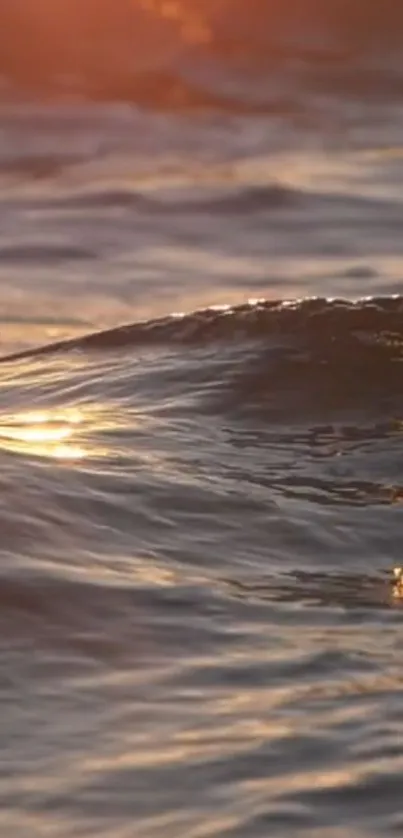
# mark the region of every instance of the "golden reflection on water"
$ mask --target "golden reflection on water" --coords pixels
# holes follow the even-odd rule
[[[84,415],[78,408],[64,410],[58,409],[50,409],[39,411],[28,411],[15,414],[7,418],[7,422],[0,425],[0,446],[12,452],[30,454],[41,457],[52,458],[60,460],[80,460],[86,457],[88,453],[80,436],[81,427],[85,419]]]

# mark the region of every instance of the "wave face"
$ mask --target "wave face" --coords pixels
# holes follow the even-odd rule
[[[37,548],[62,560],[71,535],[56,542],[70,518],[75,521],[74,549],[104,551],[101,529],[104,521],[106,542],[116,536],[123,549],[136,553],[153,542],[162,563],[166,560],[164,542],[174,522],[178,529],[170,548],[185,561],[197,568],[198,544],[185,546],[199,526],[196,509],[198,497],[214,527],[228,527],[228,543],[208,551],[202,563],[218,560],[217,573],[232,567],[232,550],[238,553],[236,511],[240,514],[239,527],[246,527],[252,573],[263,573],[267,556],[273,574],[277,554],[290,570],[322,571],[322,552],[333,513],[361,529],[365,521],[355,517],[359,507],[382,520],[384,507],[398,507],[403,491],[395,458],[401,440],[403,401],[403,298],[395,296],[356,301],[309,299],[298,302],[261,301],[244,305],[199,310],[189,314],[141,322],[3,356],[0,371],[0,449],[3,460],[3,547],[37,573]],[[307,567],[302,567],[293,547],[282,548],[282,505],[298,518],[298,498],[305,504],[314,550],[307,552]],[[271,550],[266,551],[264,516],[254,533],[266,497],[273,514]],[[357,558],[350,551],[342,558],[338,537],[334,544],[334,562],[339,571]],[[359,549],[366,568],[368,548],[377,557],[377,546],[370,546],[371,528]],[[142,499],[138,512],[138,533],[132,519],[130,492]],[[193,492],[196,507],[186,522],[187,492]],[[390,555],[400,556],[391,518]],[[323,530],[319,517],[326,508],[331,518]],[[15,494],[18,479],[26,472],[20,494]],[[80,509],[81,502],[91,510],[89,521]],[[380,555],[374,566],[385,571]]]
[[[220,359],[220,347],[236,345],[237,370],[235,380],[242,381],[245,389],[240,395],[242,404],[253,395],[257,407],[275,392],[277,408],[281,405],[282,392],[292,397],[301,396],[314,411],[318,403],[336,400],[344,407],[348,397],[358,400],[363,394],[375,400],[401,394],[403,381],[403,297],[395,296],[373,298],[356,302],[315,298],[297,302],[269,301],[263,300],[236,306],[216,306],[185,315],[175,315],[105,330],[0,357],[0,364],[51,356],[57,353],[121,350],[126,351],[147,347],[160,347],[181,352],[187,347],[216,352],[213,365]],[[226,380],[219,381],[225,390]]]
[[[10,378],[14,364],[30,364],[41,382],[41,368],[36,364],[56,364],[56,369],[79,365],[79,380],[75,371],[68,387],[85,391],[87,381],[102,379],[103,370],[117,378],[111,385],[118,393],[118,403],[135,405],[137,389],[150,391],[157,413],[161,404],[184,405],[184,414],[216,417],[216,421],[247,421],[259,436],[261,424],[286,427],[291,451],[294,437],[299,438],[298,425],[316,428],[330,423],[330,436],[334,435],[333,423],[360,425],[363,418],[375,422],[375,434],[400,434],[403,403],[403,299],[383,297],[353,303],[343,300],[329,301],[317,298],[299,302],[261,301],[233,307],[224,306],[127,325],[17,352],[0,358]],[[400,488],[392,486],[379,491],[392,501],[400,497]],[[132,364],[141,356],[141,368],[132,373]]]
[[[53,7],[48,3],[17,0],[4,6],[0,39],[0,73],[24,89],[55,95],[78,93],[98,98],[127,99],[143,104],[178,108],[211,106],[255,110],[273,106],[273,81],[277,89],[277,106],[289,104],[300,84],[349,92],[402,93],[400,58],[403,32],[403,14],[399,4],[390,0],[373,0],[367,3],[311,0],[292,0],[279,4],[273,0],[253,0],[246,5],[242,0],[177,1],[169,4],[161,0],[99,0],[82,4],[73,0],[61,0]]]

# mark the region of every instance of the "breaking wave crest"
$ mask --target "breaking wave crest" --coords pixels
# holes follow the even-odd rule
[[[329,300],[322,298],[312,298],[299,301],[259,300],[236,306],[216,306],[194,311],[188,314],[177,314],[109,329],[4,356],[0,359],[2,363],[30,357],[41,356],[63,351],[105,350],[151,344],[204,344],[218,341],[263,340],[272,336],[299,339],[299,345],[332,352],[336,356],[338,352],[350,355],[352,351],[359,352],[360,356],[370,354],[372,358],[385,358],[398,360],[403,357],[403,298],[399,296],[368,298],[354,302],[345,300]]]

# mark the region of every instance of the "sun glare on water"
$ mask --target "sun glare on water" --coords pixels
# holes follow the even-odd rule
[[[85,419],[83,415],[78,409],[62,411],[49,409],[45,411],[24,412],[7,418],[7,423],[0,425],[0,446],[10,451],[42,457],[64,460],[80,460],[86,457],[87,453],[84,447],[80,442],[80,427]]]

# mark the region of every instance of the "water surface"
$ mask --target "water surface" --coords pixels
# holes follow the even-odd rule
[[[367,6],[365,28],[358,8],[313,4],[290,3],[280,12],[269,3],[252,3],[246,20],[237,3],[178,3],[169,15],[158,3],[133,6],[132,30],[125,19],[102,3],[97,17],[61,8],[59,23],[38,3],[27,41],[28,6],[20,2],[6,11],[16,50],[0,54],[5,80],[0,115],[0,377],[1,551],[0,620],[2,765],[0,770],[1,828],[6,838],[101,838],[265,838],[269,836],[344,838],[397,835],[402,832],[402,601],[390,571],[402,562],[403,300],[401,294],[403,223],[399,38],[402,22],[396,5]],[[76,28],[76,52],[68,39],[63,53],[60,37]]]

